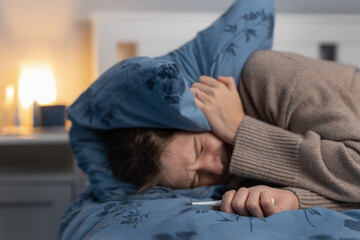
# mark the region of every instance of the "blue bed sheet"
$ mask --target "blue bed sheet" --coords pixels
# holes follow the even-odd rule
[[[337,212],[328,209],[318,208],[282,212],[267,218],[242,217],[235,214],[229,214],[213,210],[209,207],[186,206],[185,203],[194,200],[219,199],[225,190],[224,186],[205,187],[188,190],[176,190],[163,187],[155,187],[142,194],[133,194],[135,188],[130,184],[116,180],[109,167],[103,138],[95,129],[103,129],[101,125],[92,124],[93,117],[101,120],[105,119],[109,126],[114,126],[123,120],[120,115],[112,115],[105,118],[101,109],[112,96],[102,91],[103,85],[98,84],[76,101],[79,105],[76,109],[70,108],[69,115],[73,122],[70,134],[70,142],[80,167],[88,176],[89,186],[68,209],[63,217],[59,234],[59,239],[137,239],[169,240],[222,239],[339,239],[343,240],[360,239],[360,210]],[[203,74],[212,76],[223,75],[233,76],[238,79],[242,66],[250,54],[256,50],[270,48],[272,43],[272,35],[274,20],[273,0],[237,0],[227,12],[207,30],[202,32],[193,40],[179,49],[158,59],[176,62],[187,79],[196,79]],[[105,100],[98,105],[95,96],[103,96]],[[111,78],[109,83],[116,85],[116,78]],[[250,26],[247,22],[257,22],[255,27]],[[194,106],[193,97],[189,92],[188,96]],[[238,19],[242,19],[239,28],[237,23]],[[245,55],[240,50],[245,50]]]
[[[222,186],[201,187],[193,190],[174,190],[162,187],[155,187],[143,194],[131,195],[121,200],[116,200],[102,203],[98,202],[90,186],[86,190],[68,210],[63,219],[60,234],[60,239],[132,239],[172,240],[221,239],[294,239],[328,239],[351,240],[360,239],[360,210],[351,210],[339,212],[324,208],[315,208],[292,211],[285,211],[266,218],[243,217],[235,214],[230,214],[213,210],[209,207],[186,206],[185,203],[193,200],[218,198],[224,189]]]

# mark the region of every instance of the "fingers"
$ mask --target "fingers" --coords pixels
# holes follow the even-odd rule
[[[205,110],[205,106],[206,104],[211,102],[212,101],[210,97],[202,92],[198,89],[192,87],[190,90],[192,93],[194,97],[195,101],[195,105],[199,108],[204,111]]]
[[[227,86],[228,87],[235,87],[236,89],[236,86],[234,78],[230,76],[228,77],[222,76],[218,76],[217,81],[216,79],[209,76],[206,76],[204,75],[199,77],[199,82],[210,86],[215,87],[219,86],[219,83],[221,83]]]
[[[222,89],[223,92],[226,89],[232,91],[234,90],[237,91],[237,88],[234,80],[233,77],[227,77],[219,76],[217,80],[211,77],[207,76],[199,76],[199,81],[194,83],[191,88],[192,89],[194,88],[202,92],[206,95],[212,97],[214,96],[217,90],[215,89]]]
[[[215,89],[221,89],[221,88],[225,89],[226,87],[226,85],[220,81],[219,81],[214,78],[207,76],[200,76],[198,80],[198,82],[193,83],[192,87],[196,88],[200,90],[209,95],[213,96],[214,94]]]
[[[191,89],[195,89],[199,91],[199,92],[203,92],[206,96],[207,95],[211,97],[214,97],[215,96],[217,87],[211,86],[201,83],[197,82],[192,85]]]
[[[220,210],[225,212],[238,214],[242,216],[267,217],[283,210],[274,204],[273,199],[268,191],[260,191],[243,187],[237,191],[233,190],[227,192],[223,195],[222,202]]]
[[[200,80],[197,82],[205,84],[212,87],[216,87],[219,86],[219,81],[214,78],[213,78],[209,76],[201,75],[203,76],[200,76],[198,80]]]
[[[233,190],[226,192],[222,197],[222,201],[220,209],[221,211],[229,213],[235,213],[232,207],[232,203],[234,198],[236,194],[236,191],[234,190]]]
[[[199,90],[203,92],[208,95],[213,96],[216,88],[222,87],[221,86],[222,84],[220,83],[215,79],[208,76],[200,76],[199,79],[199,81],[194,83],[193,84],[191,88],[194,88]]]
[[[218,81],[224,84],[225,85],[231,90],[237,89],[234,78],[232,77],[218,76]]]
[[[250,215],[257,217],[265,217],[265,214],[262,209],[260,205],[260,197],[261,193],[259,191],[253,190],[255,191],[250,191],[248,198],[248,199],[246,202],[246,208]]]
[[[247,216],[264,217],[265,215],[261,208],[259,204],[260,192],[256,191],[250,191],[248,188],[242,187],[237,192],[233,190],[227,192],[223,195],[221,207],[221,211],[238,214],[242,216]]]
[[[269,216],[281,211],[275,204],[274,199],[273,199],[268,191],[262,191],[260,195],[260,204],[262,208],[265,213],[266,216]]]
[[[260,205],[260,192],[255,190],[250,190],[247,188],[243,187],[239,189],[234,197],[231,205],[234,212],[240,215],[245,216],[265,217],[265,214]]]
[[[221,93],[219,92],[229,91],[225,89],[227,88],[224,84],[213,78],[208,76],[199,76],[199,81],[194,83],[191,87],[190,89],[195,98],[199,100],[204,103],[210,103],[216,97],[214,96]]]
[[[199,94],[199,90],[195,88],[191,87],[190,90],[192,94],[194,97],[195,98],[197,98]]]
[[[244,216],[248,216],[250,215],[246,207],[246,203],[248,199],[249,193],[249,189],[244,187],[241,187],[237,192],[232,202],[232,207],[235,212],[240,215]]]

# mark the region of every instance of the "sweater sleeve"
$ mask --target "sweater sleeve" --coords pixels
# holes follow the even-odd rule
[[[312,200],[319,201],[317,196],[323,196],[324,205],[330,199],[341,202],[354,203],[360,203],[360,128],[359,111],[360,101],[351,95],[351,87],[354,83],[354,69],[334,63],[320,62],[296,55],[267,52],[261,52],[251,57],[245,68],[240,84],[240,95],[243,101],[246,116],[239,127],[230,166],[230,172],[243,177],[253,178],[299,189],[306,189],[315,194],[305,195],[300,190],[294,191],[303,206],[307,206]],[[337,82],[336,76],[342,76],[341,84]]]
[[[282,189],[287,190],[288,190],[293,192],[297,197],[299,200],[299,209],[302,209],[316,207],[322,207],[331,209],[337,211],[342,211],[352,209],[360,209],[360,203],[356,203],[342,202],[329,199],[311,191],[293,187],[287,187]]]

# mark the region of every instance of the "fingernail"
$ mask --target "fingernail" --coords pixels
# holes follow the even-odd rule
[[[271,198],[271,201],[274,205],[275,203],[275,202],[274,198]]]

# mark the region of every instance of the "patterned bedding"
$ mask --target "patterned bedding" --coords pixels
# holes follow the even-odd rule
[[[350,210],[342,212],[338,212],[324,208],[315,208],[282,212],[266,218],[243,217],[235,214],[230,214],[213,210],[209,207],[186,206],[185,203],[193,200],[218,198],[224,189],[222,186],[204,187],[191,190],[173,190],[168,188],[156,187],[143,194],[132,195],[121,200],[110,201],[102,203],[97,200],[89,186],[64,215],[60,231],[60,239],[132,239],[174,240],[247,239],[329,239],[350,240],[360,239],[360,210]]]
[[[142,194],[132,194],[135,190],[132,185],[121,182],[114,178],[108,164],[102,138],[97,133],[96,129],[112,129],[124,121],[125,116],[112,114],[104,116],[102,109],[114,95],[110,96],[103,91],[104,85],[98,81],[73,104],[68,113],[73,123],[70,135],[70,142],[80,167],[88,176],[89,184],[84,191],[68,209],[63,217],[59,233],[59,239],[151,239],[155,240],[238,239],[360,239],[360,210],[337,212],[328,209],[318,208],[282,212],[266,218],[243,217],[213,210],[209,207],[186,206],[185,203],[194,200],[220,199],[225,190],[224,186],[203,187],[190,190],[177,190],[161,187],[155,187]],[[176,62],[187,79],[196,80],[202,74],[213,76],[220,75],[239,77],[241,71],[240,62],[243,64],[248,56],[256,50],[270,48],[272,43],[273,19],[273,0],[236,0],[233,5],[219,20],[189,43],[170,54],[159,59]],[[121,85],[116,76],[106,79],[111,89]],[[184,102],[194,105],[191,93],[191,101]],[[174,88],[165,87],[166,91]],[[129,121],[136,125],[136,120]],[[141,123],[134,127],[141,127]],[[173,104],[172,109],[178,106]],[[217,56],[213,62],[213,56]],[[113,91],[115,95],[119,92]]]

